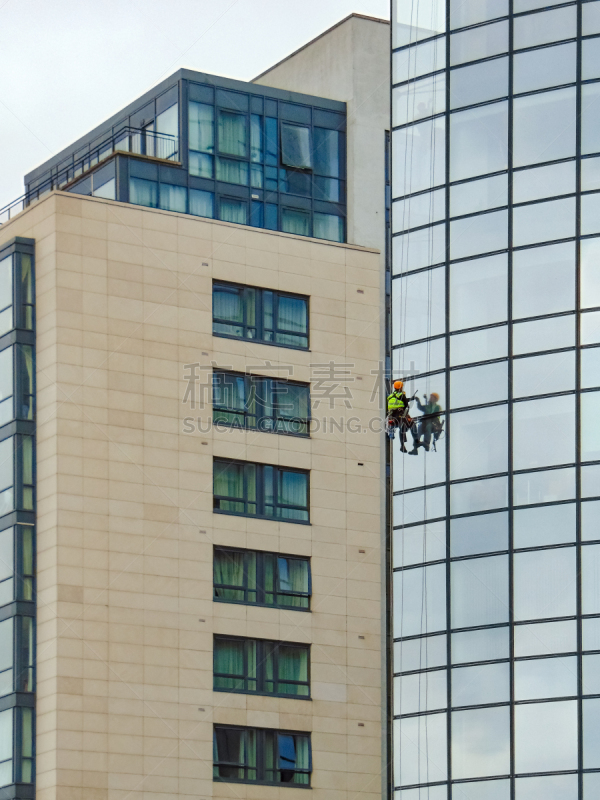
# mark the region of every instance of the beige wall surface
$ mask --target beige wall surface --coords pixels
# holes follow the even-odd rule
[[[0,228],[0,243],[22,235],[36,240],[37,341],[38,609],[37,694],[37,800],[170,800],[174,797],[271,799],[304,797],[302,789],[212,782],[212,722],[311,731],[313,752],[312,796],[317,800],[362,800],[381,796],[381,669],[380,434],[366,423],[378,414],[379,399],[373,392],[380,349],[380,256],[373,251],[57,192],[52,194]],[[183,403],[185,363],[212,364],[285,377],[291,364],[294,379],[312,381],[313,417],[355,418],[352,430],[316,431],[310,439],[264,433],[209,430],[210,404],[194,409]],[[212,692],[212,633],[223,633],[312,643],[312,701]],[[313,560],[312,613],[216,603],[212,601],[212,555],[213,543],[307,555]],[[307,352],[212,337],[211,288],[213,277],[310,295],[311,350]],[[311,471],[311,526],[212,513],[212,456],[231,457],[305,468]],[[335,407],[319,396],[314,364],[349,364],[350,381],[338,376]],[[200,417],[205,430],[184,433],[184,417]]]

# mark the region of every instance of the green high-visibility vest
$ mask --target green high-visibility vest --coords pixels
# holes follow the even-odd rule
[[[387,405],[388,411],[392,411],[406,408],[405,405],[403,394],[399,392],[395,391],[389,395],[387,399]]]

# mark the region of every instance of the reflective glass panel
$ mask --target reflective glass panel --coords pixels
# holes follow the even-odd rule
[[[406,640],[394,643],[394,673],[432,668],[447,665],[447,635],[438,635]]]
[[[513,517],[514,523],[513,539],[515,548],[525,548],[574,542],[576,533],[576,511],[575,504],[556,505],[516,510]]]
[[[576,174],[575,161],[562,163],[516,171],[513,176],[513,202],[517,203],[530,201],[575,192]]]
[[[581,493],[583,498],[594,497],[600,495],[600,465],[590,465],[581,467]]]
[[[508,503],[508,479],[505,475],[501,477],[478,480],[472,480],[451,485],[451,514],[459,514],[473,512],[477,512],[506,507]]]
[[[452,774],[455,779],[501,775],[510,772],[510,711],[508,707],[500,707],[452,712]]]
[[[400,567],[432,561],[443,560],[446,555],[446,527],[445,522],[433,522],[428,524],[410,527],[394,531],[394,556],[393,561],[394,567]]]
[[[506,174],[450,186],[450,216],[458,216],[475,213],[496,207],[508,205],[508,197],[507,176]]]
[[[395,155],[392,179],[394,197],[402,196],[425,190],[444,183],[445,169],[445,117],[438,117],[392,132],[392,144]],[[401,155],[405,153],[411,156],[405,160]]]
[[[600,386],[600,347],[585,349],[581,351],[581,384],[582,388],[592,388]]]
[[[445,329],[445,301],[444,292],[445,280],[444,269],[441,268],[394,279],[392,286],[393,302],[396,312],[392,320],[392,339],[395,344],[413,340],[422,339],[444,333]]]
[[[570,463],[575,460],[575,400],[573,396],[562,396],[516,403],[513,407],[513,450],[514,468],[518,470],[534,469],[539,467]]]
[[[506,57],[452,70],[450,74],[450,105],[451,109],[477,104],[507,96],[508,92],[508,58]]]
[[[557,502],[575,498],[575,468],[562,469],[545,470],[515,475],[513,480],[514,490],[514,505],[525,505],[537,503]]]
[[[443,709],[447,708],[447,675],[446,670],[437,670],[430,672],[423,672],[394,679],[394,715],[409,714]]]
[[[487,404],[498,401],[506,400],[508,396],[508,365],[506,361],[492,364],[460,369],[451,371],[451,408],[457,408]]]
[[[480,781],[453,784],[452,790],[454,800],[509,800],[510,796],[510,780]]]
[[[450,254],[452,259],[464,258],[475,255],[506,249],[508,245],[508,211],[502,210],[454,220],[450,224]]]
[[[577,318],[573,315],[565,316],[515,324],[513,328],[513,354],[518,355],[524,353],[575,346],[575,323]]]
[[[562,243],[532,249],[516,251],[513,256],[513,315],[515,319],[562,312],[573,309],[575,304],[575,243]]]
[[[583,84],[582,88],[581,147],[582,154],[596,153],[600,152],[600,83]]]
[[[431,340],[414,345],[409,345],[393,351],[393,363],[394,375],[415,375],[435,370],[442,369],[445,365],[445,338]]]
[[[0,336],[13,328],[13,312],[12,308],[13,298],[13,258],[12,255],[0,260]]]
[[[584,800],[595,800],[595,798],[600,797],[600,773],[589,773],[583,775],[584,795]],[[560,800],[560,798],[556,799]]]
[[[457,33],[451,34],[450,47],[450,58],[452,66],[466,62],[472,61],[500,54],[508,51],[508,21],[500,22]]]
[[[450,25],[451,29],[464,27],[487,21],[495,18],[508,15],[508,0],[471,0],[467,3],[462,0],[451,0],[450,5]]]
[[[509,627],[498,627],[480,630],[459,632],[451,634],[452,658],[452,663],[456,664],[483,661],[492,661],[509,657]]]
[[[442,223],[398,236],[394,236],[392,240],[393,274],[397,274],[419,269],[441,263],[445,260],[446,251],[445,236],[445,227]]]
[[[600,392],[586,392],[581,395],[581,458],[585,461],[600,460]],[[594,492],[595,495],[600,492]]]
[[[400,83],[417,78],[444,68],[446,63],[445,36],[411,46],[393,54],[392,64],[394,84]]]
[[[451,466],[451,479],[459,479],[503,472],[507,471],[507,406],[503,405],[454,413],[450,416]]]
[[[515,662],[515,700],[525,700],[572,696],[577,694],[577,656],[570,656],[561,658],[549,658],[520,661]]]
[[[550,655],[555,653],[572,652],[577,652],[577,624],[575,620],[541,623],[515,626],[515,657],[542,655]]]
[[[450,163],[450,180],[455,181],[507,169],[508,155],[508,104],[504,101],[485,106],[453,113],[450,118],[450,138],[451,142]]]
[[[519,53],[514,56],[513,90],[515,94],[532,91],[576,82],[577,47],[575,42],[563,45]]]
[[[587,699],[583,701],[583,766],[587,769],[600,767],[600,699]]]
[[[600,189],[600,157],[582,158],[581,165],[581,190],[584,191]]]
[[[401,126],[419,119],[432,116],[444,111],[446,106],[445,81],[445,73],[438,73],[433,75],[395,87],[392,92],[393,127]]]
[[[451,520],[451,535],[450,554],[454,557],[488,552],[508,550],[508,512],[491,514],[485,514],[460,518]]]
[[[514,18],[514,48],[517,49],[534,46],[576,37],[577,17],[575,6],[565,8]]]
[[[503,555],[452,562],[451,567],[451,624],[453,628],[471,627],[508,622],[508,556]]]
[[[507,357],[507,326],[501,326],[463,334],[455,334],[450,339],[450,366],[458,366],[463,364]]]
[[[394,233],[409,229],[431,224],[445,218],[445,190],[441,189],[432,192],[428,192],[402,200],[395,201],[392,205],[392,228]]]
[[[423,791],[426,791],[428,795],[427,800],[447,800],[448,796],[448,790],[446,785],[435,785],[433,786],[429,786],[425,789],[421,788],[402,790],[396,790],[394,793],[394,800],[422,800]]]
[[[461,667],[452,669],[452,706],[470,706],[500,702],[508,702],[510,698],[510,665],[506,663],[467,667]]]
[[[515,398],[575,390],[575,351],[515,359],[513,363],[513,393]]]
[[[446,712],[429,715],[405,718],[394,722],[394,733],[396,744],[394,751],[394,778],[396,785],[411,785],[433,781],[444,781],[447,776],[447,721]]]
[[[582,532],[582,540],[600,540],[600,501],[584,502],[581,508],[582,522],[581,520]],[[600,495],[600,485],[598,489]]]
[[[515,800],[550,800],[577,800],[578,796],[578,779],[577,775],[552,775],[552,776],[525,778],[518,778],[515,783]]]
[[[576,92],[574,87],[525,97],[515,98],[514,109],[513,159],[515,167],[572,157],[575,155],[576,111]]]
[[[577,701],[559,702],[519,705],[515,707],[515,768],[518,773],[540,772],[577,769],[578,740],[577,731]]]
[[[600,230],[600,193],[594,194],[586,194],[581,197],[581,234],[584,235],[598,233]]]
[[[592,619],[584,619],[582,622],[582,626],[583,650],[600,650],[600,618],[594,618]]]
[[[450,265],[450,330],[457,330],[505,321],[507,317],[507,255],[501,255]]]
[[[516,553],[513,558],[514,570],[514,608],[516,620],[531,620],[576,615],[576,553],[574,547],[564,548]]]
[[[420,635],[427,632],[442,631],[446,629],[446,590],[445,565],[441,564],[423,568],[417,567],[394,573],[394,638],[406,636]]]
[[[575,225],[576,203],[575,197],[556,200],[547,201],[530,205],[515,207],[513,211],[513,246],[521,246],[541,242],[572,237],[575,235]]]
[[[600,655],[585,655],[583,658],[583,694],[600,694]]]
[[[394,518],[404,525],[424,521],[430,519],[437,519],[445,516],[446,506],[445,489],[444,486],[417,491],[412,491],[402,495],[394,496],[393,507]]]
[[[582,31],[583,35],[587,35],[596,33],[600,33],[600,3],[596,2],[586,2],[582,4]]]
[[[600,343],[600,312],[581,314],[581,345]]]
[[[392,23],[392,46],[396,48],[446,31],[445,0],[425,0],[418,2],[411,0],[412,2],[394,3],[392,10],[393,14]]]
[[[582,80],[594,79],[600,77],[600,38],[595,38],[582,41]]]

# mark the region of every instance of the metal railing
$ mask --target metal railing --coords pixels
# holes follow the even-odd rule
[[[143,129],[128,127],[122,128],[89,149],[87,153],[73,154],[51,169],[43,176],[35,182],[35,186],[25,194],[0,209],[0,225],[8,221],[22,210],[54,189],[67,189],[79,179],[84,177],[88,172],[118,153],[127,153],[139,156],[177,162],[179,158],[179,137],[155,132],[149,126]]]

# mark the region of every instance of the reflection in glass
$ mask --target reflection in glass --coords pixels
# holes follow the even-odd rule
[[[445,565],[441,564],[422,568],[417,567],[394,573],[394,638],[424,634],[430,632],[446,630],[446,589]]]
[[[600,797],[600,773],[589,773],[583,775],[584,796],[585,800],[591,798]],[[560,800],[560,798],[556,799]]]
[[[596,189],[600,189],[600,157],[589,157],[581,159],[581,191],[587,191]]]
[[[487,780],[479,782],[454,783],[452,788],[454,800],[509,800],[510,796],[510,780]],[[416,797],[415,800],[420,800]]]
[[[546,470],[514,475],[513,482],[514,497],[513,501],[515,505],[525,505],[539,503],[557,502],[575,498],[575,468]]]
[[[502,254],[481,259],[450,265],[450,330],[462,329],[507,321],[507,256]]]
[[[451,150],[450,157],[450,180],[454,181],[507,169],[508,157],[508,103],[504,101],[451,114],[450,121]]]
[[[600,386],[600,348],[596,347],[587,349],[581,350],[581,388],[592,388]]]
[[[577,701],[572,701],[519,705],[515,707],[515,765],[517,773],[525,773],[577,769]]]
[[[600,38],[595,38],[582,41],[582,80],[594,79],[600,77]]]
[[[558,195],[574,193],[576,180],[575,162],[571,161],[539,167],[516,171],[513,176],[513,202],[518,203],[530,201]]]
[[[576,555],[574,547],[565,548],[515,553],[513,558],[514,572],[514,608],[515,620],[522,621],[576,615]]]
[[[508,201],[507,175],[503,174],[466,183],[450,186],[450,216],[460,216],[507,205]]]
[[[582,620],[582,641],[583,650],[600,650],[600,618],[596,617],[596,618]]]
[[[574,542],[576,535],[576,509],[575,504],[554,505],[516,510],[513,515],[513,526],[514,548],[525,548]]]
[[[406,525],[430,519],[436,519],[445,516],[446,509],[445,488],[442,486],[398,495],[393,498],[393,512],[396,518],[401,524]]]
[[[451,0],[450,5],[450,25],[451,29],[455,29],[472,25],[508,15],[509,11],[508,0],[473,0],[469,3],[465,3],[464,0]]]
[[[504,405],[453,413],[450,418],[451,463],[451,479],[459,479],[503,472],[507,471],[507,406]]]
[[[513,407],[513,448],[514,468],[518,470],[533,469],[539,467],[570,463],[575,460],[575,396],[562,396],[516,403]]]
[[[508,512],[485,514],[460,518],[451,520],[451,536],[450,553],[453,557],[478,554],[488,552],[508,550]]]
[[[450,225],[450,252],[452,260],[500,250],[506,249],[508,245],[508,210],[484,213],[480,215],[453,220]]]
[[[515,700],[525,700],[572,696],[577,695],[577,656],[570,656],[561,658],[549,658],[520,661],[515,662]]]
[[[576,42],[563,45],[515,54],[514,59],[513,90],[515,94],[532,91],[576,82],[576,74],[577,48]]]
[[[14,371],[13,364],[13,347],[8,347],[0,352],[0,426],[6,424],[14,418],[13,403],[13,375]]]
[[[508,556],[503,555],[452,562],[451,567],[451,624],[453,628],[471,627],[508,622]]]
[[[394,768],[395,782],[398,786],[447,780],[447,713],[439,713],[421,716],[404,718],[394,721],[395,742],[400,745],[394,748]]]
[[[508,503],[508,477],[502,477],[479,480],[473,480],[451,484],[451,514],[458,514],[483,511],[506,507]]]
[[[450,73],[450,109],[481,103],[503,97],[508,95],[508,58],[506,57],[471,66],[462,67],[454,70]]]
[[[515,785],[515,800],[540,800],[541,797],[545,800],[577,800],[578,796],[578,779],[577,775],[554,775],[550,776],[527,778],[517,778]]]
[[[413,345],[409,345],[393,351],[393,374],[403,376],[416,375],[445,368],[445,338],[439,338]]]
[[[486,365],[458,369],[451,372],[451,408],[458,408],[486,404],[506,400],[508,396],[508,362],[500,362]]]
[[[394,233],[434,223],[445,217],[445,189],[435,191],[413,196],[404,200],[395,201],[392,205],[392,229]]]
[[[503,53],[508,51],[508,21],[503,21],[474,29],[452,34],[450,40],[450,62],[452,66],[459,64],[484,58]],[[462,3],[464,7],[471,6],[475,4]]]
[[[445,709],[447,705],[447,675],[446,670],[437,670],[435,671],[408,675],[394,679],[394,715],[409,714]]]
[[[575,315],[568,315],[559,317],[515,324],[513,328],[513,354],[516,355],[545,350],[550,350],[575,346],[575,327],[576,319]]]
[[[507,326],[502,326],[480,330],[475,332],[462,334],[456,334],[450,337],[450,366],[458,366],[464,364],[507,357]]]
[[[581,271],[581,308],[600,307],[600,238],[593,238],[580,241]]]
[[[523,625],[517,625],[514,632],[515,640],[515,657],[550,655],[556,653],[577,652],[577,624],[575,620],[551,622]]]
[[[456,664],[483,661],[492,661],[509,657],[509,627],[497,627],[480,630],[453,633],[451,637],[452,655],[452,663]]]
[[[587,2],[583,4],[582,13],[582,32],[584,36],[596,33],[600,33],[600,4],[597,2]]]
[[[600,655],[587,655],[582,658],[583,664],[583,694],[600,694]]]
[[[438,117],[392,132],[392,145],[395,153],[411,152],[411,156],[408,167],[402,159],[394,159],[392,181],[395,196],[402,196],[429,189],[444,183],[445,169],[445,117]]]
[[[576,202],[575,198],[566,198],[557,200],[546,201],[524,206],[518,206],[513,209],[513,246],[521,246],[541,242],[572,237],[575,235],[575,222]]]
[[[594,465],[582,466],[581,471],[581,494],[583,498],[594,497],[600,493],[600,464]]]
[[[442,37],[414,45],[393,54],[392,68],[393,72],[393,83],[395,84],[414,79],[432,72],[445,68],[446,60],[446,37]]]
[[[593,312],[591,313],[586,313],[581,315],[581,345],[600,343],[600,312]]]
[[[513,391],[514,397],[522,397],[570,391],[575,389],[575,351],[515,359],[513,363]]]
[[[510,665],[505,663],[479,666],[454,668],[452,672],[452,706],[470,706],[502,702],[508,702],[510,698]]]
[[[392,284],[393,303],[396,309],[402,309],[402,315],[395,313],[392,320],[392,339],[395,344],[411,340],[422,339],[444,333],[445,329],[445,270],[440,268],[395,279]]]
[[[14,635],[13,616],[0,622],[0,696],[8,695],[14,691],[13,667],[14,659],[14,650],[13,645]]]
[[[576,37],[577,18],[576,8],[573,6],[565,8],[514,18],[514,48],[518,49],[535,46]]]
[[[446,31],[445,0],[424,0],[416,5],[403,3],[393,5],[392,31],[392,47],[396,48]]]
[[[600,392],[586,392],[581,395],[581,457],[583,461],[592,460],[600,460]]]
[[[445,224],[439,224],[394,237],[392,240],[393,272],[395,274],[411,271],[443,262],[446,254],[445,233]]]
[[[575,305],[575,244],[571,242],[517,251],[513,254],[513,318],[519,318],[556,313],[573,309]]]
[[[582,540],[600,540],[600,501],[582,502],[581,511]],[[600,484],[597,489],[600,495]]]
[[[600,153],[600,83],[593,83],[591,84],[583,84],[581,88],[582,93],[581,106],[582,104],[581,125],[581,154]],[[585,3],[584,8],[589,4]]]
[[[422,795],[425,790],[428,795],[427,800],[447,800],[448,796],[448,791],[447,787],[444,783],[443,785],[437,785],[429,786],[425,789],[421,788],[402,790],[395,791],[394,796],[395,800],[422,800]]]
[[[585,699],[583,702],[583,763],[584,769],[596,768],[600,768],[600,699]]]
[[[447,665],[447,635],[438,635],[406,640],[394,643],[394,673],[432,668]]]
[[[457,779],[507,774],[510,770],[510,708],[500,707],[453,712],[452,717],[452,776]]]
[[[523,166],[563,158],[573,157],[575,153],[576,88],[568,88],[514,99],[514,120],[513,147],[514,167]]]
[[[413,526],[394,531],[394,568],[432,561],[443,560],[446,555],[446,527],[445,522],[431,522],[426,525]]]
[[[399,126],[441,113],[446,109],[445,73],[443,72],[395,87],[392,92],[392,123],[393,127]]]
[[[600,211],[600,193],[594,193],[596,194],[582,195],[581,200],[581,234],[584,235],[596,233],[600,232],[600,222],[598,218]]]

